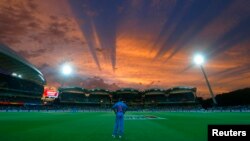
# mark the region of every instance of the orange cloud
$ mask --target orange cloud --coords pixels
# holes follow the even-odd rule
[[[62,0],[59,4],[57,0],[15,1],[2,0],[0,3],[0,41],[8,45],[13,49],[18,52],[36,66],[41,69],[45,76],[49,85],[54,85],[59,86],[63,77],[60,73],[60,65],[65,62],[70,62],[74,67],[74,74],[69,80],[71,84],[91,87],[98,86],[103,86],[107,88],[131,87],[135,88],[144,89],[151,87],[156,87],[167,88],[175,86],[194,86],[198,88],[198,96],[210,97],[203,75],[199,67],[192,65],[192,55],[198,50],[206,50],[207,52],[218,48],[210,46],[214,41],[224,36],[224,34],[233,29],[242,20],[246,20],[249,16],[249,8],[245,5],[237,1],[235,1],[227,7],[216,17],[207,23],[206,26],[193,37],[191,33],[197,26],[191,25],[187,28],[172,47],[164,46],[164,43],[175,29],[177,22],[184,18],[183,14],[189,10],[191,3],[187,2],[183,9],[172,22],[169,17],[177,4],[177,1],[156,1],[148,2],[135,0],[128,4],[121,5],[118,9],[120,16],[116,18],[116,24],[110,23],[115,26],[115,31],[112,26],[103,31],[114,30],[115,35],[112,39],[115,48],[115,52],[110,51],[110,48],[106,49],[101,47],[102,38],[109,38],[100,34],[100,29],[97,29],[96,23],[81,19],[75,15],[68,1]],[[212,56],[204,66],[213,89],[216,94],[229,91],[240,88],[249,87],[250,78],[249,49],[250,41],[240,41],[232,47],[217,53],[216,56]],[[86,39],[89,34],[83,31],[79,26],[88,22],[92,23],[93,41],[96,44],[96,48],[91,48]],[[87,9],[88,16],[95,17],[99,14]],[[94,52],[100,64],[101,70],[99,70],[93,55]],[[191,36],[193,39],[182,45],[179,41],[184,41]],[[174,24],[169,27],[163,27],[166,22],[171,22]],[[155,58],[160,53],[161,47],[167,51]],[[170,54],[174,54],[170,60],[166,61]],[[82,84],[89,79],[94,80],[86,84]],[[115,56],[115,64],[112,60],[110,56]],[[101,80],[91,79],[96,77],[101,78]],[[174,53],[172,52],[179,47],[181,48]],[[91,83],[99,83],[95,86]],[[195,19],[194,23],[199,23]],[[114,70],[111,66],[115,66]]]

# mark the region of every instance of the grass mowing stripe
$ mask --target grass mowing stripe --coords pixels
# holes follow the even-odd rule
[[[116,140],[111,137],[115,118],[113,112],[97,112],[75,113],[44,113],[34,112],[20,113],[0,113],[0,124],[2,128],[0,128],[0,141],[70,141],[74,140],[95,141],[105,141]],[[165,140],[178,141],[182,140],[189,141],[199,140],[202,141],[207,139],[207,124],[250,124],[250,113],[198,113],[166,112],[128,112],[127,115],[151,115],[165,118],[168,120],[125,120],[125,137],[121,140],[132,141],[138,140],[149,141],[158,141]]]

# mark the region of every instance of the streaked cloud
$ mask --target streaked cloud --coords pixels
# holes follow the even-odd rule
[[[74,66],[74,75],[71,76],[67,84],[81,86],[90,88],[99,87],[114,89],[121,87],[129,87],[143,89],[154,87],[167,88],[175,86],[197,86],[199,96],[210,97],[202,74],[199,68],[192,64],[192,55],[197,52],[202,52],[207,57],[207,61],[204,67],[207,73],[212,86],[215,93],[225,92],[245,87],[249,87],[250,77],[249,43],[250,35],[250,12],[249,8],[250,4],[249,0],[224,0],[216,1],[206,0],[202,1],[198,0],[170,0],[166,1],[158,0],[113,0],[109,1],[89,0],[62,0],[59,2],[56,0],[1,0],[0,5],[0,42],[6,44],[16,51],[40,69],[44,74],[49,85],[60,86],[61,82],[64,78],[60,73],[60,65],[67,61]]]

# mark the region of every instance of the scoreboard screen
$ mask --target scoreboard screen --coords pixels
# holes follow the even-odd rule
[[[44,88],[44,92],[43,97],[48,98],[57,98],[59,94],[58,90],[54,87],[50,87],[46,86]]]

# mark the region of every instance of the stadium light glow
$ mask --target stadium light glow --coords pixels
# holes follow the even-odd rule
[[[11,75],[15,77],[23,78],[22,77],[22,75],[20,74],[16,74],[18,73],[13,72]]]
[[[68,64],[64,64],[62,67],[62,72],[64,75],[68,75],[72,73],[72,67]]]
[[[65,82],[72,73],[73,71],[73,67],[68,63],[64,63],[61,67],[61,72],[63,76],[62,75],[61,87],[63,87]]]
[[[13,71],[12,76],[16,76],[18,75],[14,72]]]
[[[202,65],[204,62],[204,57],[200,54],[198,54],[194,56],[194,62],[198,65]]]

